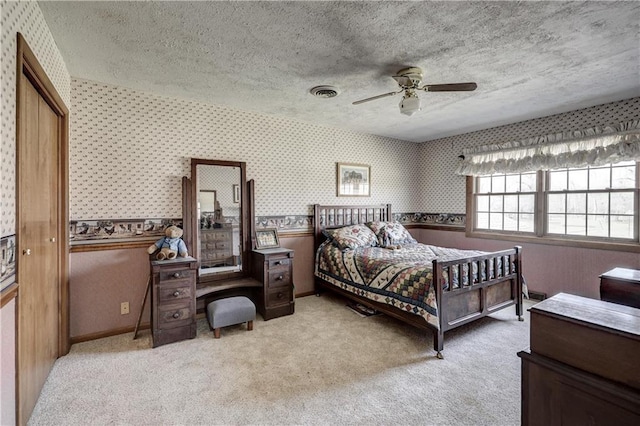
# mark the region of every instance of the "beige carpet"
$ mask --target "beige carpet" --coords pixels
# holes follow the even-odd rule
[[[198,321],[198,338],[151,349],[149,331],[144,331],[138,340],[132,341],[132,333],[74,345],[69,354],[56,362],[29,423],[33,425],[121,425],[298,424],[339,425],[366,424],[516,425],[520,423],[520,359],[515,354],[529,345],[529,314],[524,322],[518,322],[513,307],[445,334],[444,360],[436,360],[430,335],[385,316],[361,317],[346,307],[345,301],[329,294],[296,299],[296,314],[264,322],[259,317],[252,332],[248,332],[244,325],[223,328],[221,339],[214,339],[204,318]]]

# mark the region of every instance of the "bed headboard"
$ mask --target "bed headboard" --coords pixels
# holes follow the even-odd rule
[[[365,205],[341,205],[327,206],[316,204],[314,206],[314,239],[316,248],[326,239],[322,233],[323,229],[331,229],[351,225],[365,223],[371,221],[392,221],[391,204]]]

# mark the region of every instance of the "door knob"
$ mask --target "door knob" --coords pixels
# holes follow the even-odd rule
[[[56,238],[55,237],[51,237],[53,238],[50,238],[50,242],[55,243],[56,242]]]
[[[24,255],[29,256],[31,255],[31,249],[24,249],[23,252]]]

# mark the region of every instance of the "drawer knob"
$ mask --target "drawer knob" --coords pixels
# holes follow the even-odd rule
[[[173,294],[174,297],[178,297],[180,294],[180,292],[179,291],[175,291]]]
[[[282,294],[281,292],[277,294],[277,298],[279,299],[283,298],[284,294],[283,296],[283,292]]]
[[[276,280],[280,280],[279,281],[283,280],[284,277],[281,275],[277,277]]]
[[[280,265],[283,263],[280,261],[276,261],[275,260],[274,265],[278,266],[276,265]]]
[[[174,278],[178,278],[180,277],[180,273],[179,272],[175,272],[173,275]]]
[[[180,313],[178,312],[177,312],[173,314],[173,318],[177,319],[178,318],[180,317]]]

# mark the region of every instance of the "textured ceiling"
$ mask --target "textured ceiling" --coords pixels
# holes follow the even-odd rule
[[[323,125],[418,142],[572,110],[640,95],[640,3],[636,2],[300,2],[56,2],[39,3],[71,76],[172,96]],[[474,81],[479,85],[475,92],[439,93],[420,92],[423,110],[411,117],[399,114],[401,94],[354,106],[353,101],[398,89],[391,75],[405,66],[423,67],[426,84]],[[335,85],[342,92],[337,98],[325,99],[311,97],[308,90],[317,85]]]

